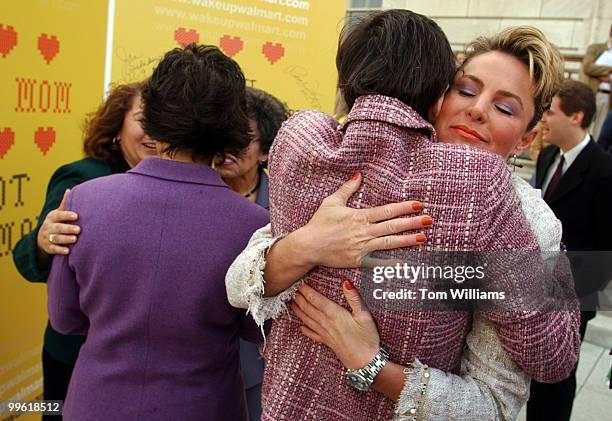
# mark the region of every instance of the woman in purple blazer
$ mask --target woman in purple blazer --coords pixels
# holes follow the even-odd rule
[[[190,45],[167,53],[155,70],[143,94],[143,129],[155,141],[161,158],[148,158],[126,173],[92,180],[73,189],[68,199],[68,208],[78,213],[82,233],[68,256],[54,258],[48,284],[50,324],[61,333],[88,335],[76,363],[64,409],[65,420],[126,419],[166,420],[170,419],[245,420],[247,416],[239,363],[239,337],[256,341],[263,337],[251,318],[228,304],[223,280],[229,265],[245,246],[252,233],[269,221],[267,211],[230,190],[218,173],[209,167],[214,156],[230,153],[238,156],[251,141],[244,97],[245,79],[238,65],[215,47]]]

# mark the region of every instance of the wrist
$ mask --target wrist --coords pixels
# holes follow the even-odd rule
[[[315,237],[309,232],[308,226],[305,226],[298,229],[287,236],[286,239],[290,240],[289,248],[295,259],[295,264],[303,268],[307,272],[320,263],[317,253],[318,249],[311,239]]]
[[[389,361],[389,354],[381,347],[372,360],[365,366],[357,370],[347,369],[346,375],[348,384],[353,387],[361,391],[368,391],[377,376]]]
[[[354,370],[358,370],[366,366],[371,362],[381,349],[380,345],[376,345],[378,346],[365,348],[359,352],[357,352],[349,356],[347,360],[342,362],[346,369]]]

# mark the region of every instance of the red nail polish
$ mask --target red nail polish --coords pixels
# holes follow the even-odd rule
[[[425,242],[427,238],[424,234],[417,234],[416,239],[417,242]]]
[[[418,211],[422,210],[423,208],[422,204],[418,202],[414,203],[412,205],[413,210]]]
[[[428,215],[427,215],[422,218],[422,224],[426,226],[431,225],[432,225],[433,221],[432,217]]]
[[[354,289],[354,287],[350,280],[345,280],[343,283],[344,288],[348,290],[350,290]]]
[[[351,180],[355,181],[356,180],[359,178],[360,174],[359,170],[358,172],[355,172],[351,178]]]

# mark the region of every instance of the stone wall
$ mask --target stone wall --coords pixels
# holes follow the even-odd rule
[[[409,9],[433,18],[444,30],[454,50],[462,50],[469,41],[478,35],[494,33],[505,27],[523,24],[536,26],[546,33],[550,40],[556,44],[565,56],[583,55],[588,45],[594,42],[606,41],[612,20],[612,0],[504,0],[500,1],[490,0],[382,0],[382,9],[401,8]],[[380,3],[349,0],[349,14],[355,15],[366,10],[361,7],[353,7]]]

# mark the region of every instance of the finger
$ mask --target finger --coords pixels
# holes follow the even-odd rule
[[[419,212],[423,209],[421,202],[415,201],[406,201],[404,202],[398,202],[362,210],[366,215],[368,221],[372,223],[391,219],[400,216],[407,215]]]
[[[306,298],[302,294],[298,292],[294,299],[294,303],[309,317],[321,325],[326,325],[328,320],[328,316],[327,316],[310,304]]]
[[[314,320],[301,310],[297,304],[293,303],[291,305],[292,310],[294,311],[296,315],[303,323],[305,325],[318,334],[320,334],[323,332],[323,328]]]
[[[417,216],[400,218],[396,218],[382,222],[377,223],[370,225],[365,232],[373,237],[380,237],[399,233],[418,229],[432,225],[433,219],[428,215],[421,216]]]
[[[78,219],[78,215],[75,212],[62,210],[56,210],[49,212],[47,218],[51,221],[55,223],[60,222],[64,222],[75,221]]]
[[[364,304],[358,291],[354,286],[348,279],[343,282],[343,292],[346,299],[353,313],[356,314],[362,311],[368,311]]]
[[[356,193],[359,188],[361,184],[362,179],[360,171],[356,173],[336,191],[331,195],[326,198],[328,202],[338,205],[343,205],[345,206],[351,196]]]
[[[70,252],[69,248],[60,246],[53,244],[51,244],[49,248],[48,246],[47,254],[54,255],[68,255]]]
[[[50,227],[49,231],[51,231],[55,234],[76,235],[80,234],[80,227],[76,225],[59,223],[55,223]]]
[[[300,326],[300,330],[302,334],[303,334],[314,341],[319,343],[324,344],[324,342],[322,338],[313,331],[307,327],[305,326]]]
[[[73,235],[55,234],[50,234],[53,235],[53,240],[52,244],[57,245],[69,244],[73,244],[77,242],[77,237]]]
[[[66,206],[68,194],[70,193],[70,189],[66,189],[63,196],[62,200],[58,208],[60,210],[66,210]]]
[[[373,239],[368,241],[364,247],[367,252],[370,252],[378,250],[387,250],[420,245],[426,242],[427,238],[422,232],[417,234],[401,235],[392,235]]]
[[[322,313],[331,318],[336,317],[338,309],[343,308],[335,302],[331,300],[314,289],[306,284],[302,284],[299,289],[300,294],[307,300],[309,304]]]

